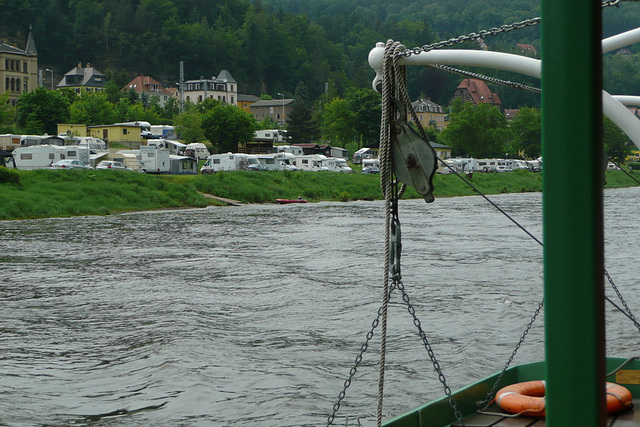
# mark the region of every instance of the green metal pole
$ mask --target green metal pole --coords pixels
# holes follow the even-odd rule
[[[601,6],[599,0],[542,0],[542,76],[544,268],[547,404],[547,426],[552,427],[582,426],[604,426],[606,419],[604,387],[604,325],[602,183],[602,107]]]

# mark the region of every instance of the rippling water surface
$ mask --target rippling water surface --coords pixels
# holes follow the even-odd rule
[[[131,425],[310,426],[325,425],[380,305],[384,247],[383,202],[352,202],[280,206],[267,205],[156,212],[111,216],[0,222],[0,425]],[[450,386],[454,389],[502,369],[542,297],[542,248],[479,197],[440,199],[429,205],[417,200],[401,202],[403,282]],[[390,311],[384,415],[396,415],[443,394],[410,316],[396,291]],[[607,268],[633,311],[639,309],[640,281],[632,266],[637,262],[637,216],[640,211],[640,188],[606,191]],[[337,425],[359,417],[364,426],[375,424],[379,337],[377,332],[338,413]],[[541,240],[541,194],[497,195],[493,199]],[[638,331],[611,307],[607,305],[608,351],[621,356],[638,356]],[[513,363],[542,359],[542,313]]]

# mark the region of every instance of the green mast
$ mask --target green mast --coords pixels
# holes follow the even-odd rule
[[[604,426],[606,417],[604,386],[604,327],[602,183],[602,100],[601,5],[599,0],[542,0],[542,67],[543,167],[544,269],[547,401],[547,425],[551,427],[582,426]],[[570,159],[581,158],[581,167],[568,167]]]

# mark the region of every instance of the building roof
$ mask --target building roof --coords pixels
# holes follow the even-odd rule
[[[27,54],[33,55],[37,55],[37,52],[34,39],[32,33],[32,28],[30,25],[29,32],[27,43],[25,50]]]
[[[7,53],[23,55],[37,55],[37,53],[31,27],[29,29],[29,33],[27,42],[26,49],[21,49],[3,42],[0,42],[0,53]]]
[[[132,81],[128,83],[126,87],[133,90],[139,94],[144,93],[159,93],[169,95],[173,94],[165,88],[157,81],[151,77],[142,75],[135,77]]]
[[[5,53],[12,53],[25,55],[26,51],[7,44],[2,42],[0,42],[0,52]]]
[[[238,94],[237,96],[238,102],[256,102],[260,99],[257,96],[245,94]]]
[[[499,97],[496,93],[492,93],[488,86],[483,80],[475,79],[463,79],[457,89],[466,89],[474,101],[476,105],[483,103],[488,103],[494,105],[500,105],[501,101]]]
[[[535,47],[531,44],[516,44],[517,47],[524,51],[529,52],[536,54],[537,54],[537,51]]]
[[[75,67],[66,73],[56,87],[81,86],[103,87],[106,82],[106,76],[88,63],[83,68],[81,62]],[[79,76],[78,83],[66,84],[67,76]],[[95,78],[101,78],[100,83],[96,83]]]
[[[505,109],[504,113],[507,119],[510,120],[511,120],[516,117],[519,112],[519,109]]]
[[[252,109],[254,107],[263,107],[278,106],[287,105],[293,103],[294,100],[285,98],[285,99],[260,100],[257,101],[251,105]]]
[[[415,112],[427,112],[440,113],[444,113],[443,108],[439,105],[435,103],[429,98],[425,99],[419,99],[412,103]]]
[[[233,78],[228,70],[222,70],[219,74],[217,78],[217,80],[219,80],[231,83],[237,83],[235,79]]]

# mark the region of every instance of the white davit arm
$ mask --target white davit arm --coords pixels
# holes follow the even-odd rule
[[[477,66],[498,69],[515,72],[537,78],[541,78],[541,61],[533,58],[517,55],[498,52],[474,50],[448,49],[438,49],[413,55],[399,59],[399,65],[456,65]],[[612,96],[603,91],[603,111],[630,139],[640,149],[640,120],[623,105],[640,105],[640,97],[624,96]],[[603,39],[603,53],[623,47],[640,41],[640,28]],[[378,42],[375,48],[370,51],[368,60],[370,65],[376,73],[372,85],[374,89],[380,92],[382,80],[382,71],[385,47],[385,43]]]

